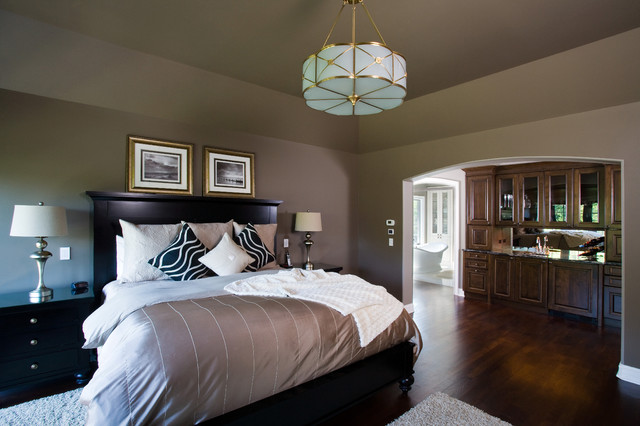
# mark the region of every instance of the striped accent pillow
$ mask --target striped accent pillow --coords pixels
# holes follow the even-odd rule
[[[161,252],[153,258],[149,259],[148,263],[162,271],[171,278],[176,281],[191,280],[205,277],[210,275],[210,271],[204,264],[200,263],[198,259],[207,253],[207,249],[198,239],[193,231],[187,223],[183,223],[179,233],[172,243]]]
[[[254,226],[250,223],[248,223],[244,230],[237,236],[240,246],[255,260],[247,266],[244,271],[249,272],[257,271],[268,263],[275,261],[275,256],[269,251],[260,238]]]

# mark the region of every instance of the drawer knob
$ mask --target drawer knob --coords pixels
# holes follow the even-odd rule
[[[38,319],[34,317],[35,318],[31,318],[29,322],[32,324],[36,324],[38,321]]]
[[[37,339],[34,339],[30,340],[30,345],[32,346],[36,346],[38,344],[38,340]]]
[[[38,363],[34,363],[30,365],[30,369],[33,370],[37,370],[39,367]]]

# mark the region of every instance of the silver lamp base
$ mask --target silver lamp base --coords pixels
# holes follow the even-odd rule
[[[31,303],[41,303],[49,301],[53,298],[53,290],[46,287],[41,287],[43,288],[38,287],[38,288],[34,290],[29,292],[29,299]]]
[[[41,303],[49,301],[53,298],[53,290],[48,288],[44,284],[44,269],[47,259],[53,255],[49,252],[44,250],[47,246],[47,243],[42,236],[36,244],[36,247],[40,249],[29,256],[36,261],[37,265],[39,278],[37,288],[29,292],[30,303]]]

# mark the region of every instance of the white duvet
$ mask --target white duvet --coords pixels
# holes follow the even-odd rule
[[[249,295],[273,297],[290,297],[324,304],[338,311],[343,315],[353,315],[355,321],[359,331],[360,345],[364,347],[386,328],[399,316],[403,309],[403,304],[389,294],[384,287],[373,285],[354,275],[341,275],[337,273],[328,273],[322,270],[309,271],[298,269],[280,271],[276,274],[252,276],[234,282],[225,286],[225,290],[231,293],[239,295]]]

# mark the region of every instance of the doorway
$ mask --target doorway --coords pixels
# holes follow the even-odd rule
[[[426,283],[455,287],[457,274],[456,269],[457,259],[455,255],[458,251],[459,241],[460,184],[464,181],[464,173],[460,170],[454,170],[448,172],[415,179],[412,184],[413,204],[413,243],[412,268],[414,285],[420,285]]]

